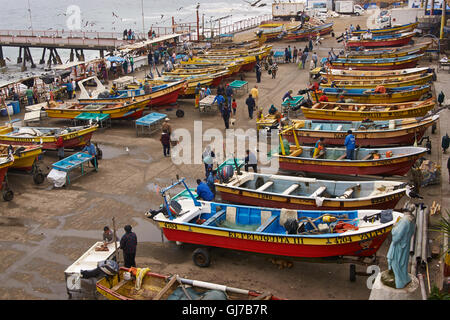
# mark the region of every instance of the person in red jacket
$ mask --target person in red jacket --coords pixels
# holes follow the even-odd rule
[[[319,99],[319,102],[328,102],[329,101],[327,96],[326,95],[322,95]]]
[[[62,160],[64,157],[64,144],[63,139],[60,135],[56,136],[57,140],[56,139],[57,154],[59,158],[59,160]]]

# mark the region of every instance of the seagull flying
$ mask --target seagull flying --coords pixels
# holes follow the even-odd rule
[[[409,198],[414,199],[423,199],[423,197],[418,194],[418,193],[414,191],[414,187],[410,185],[407,185],[406,188],[406,194]]]
[[[197,3],[196,9],[198,10],[200,6],[200,3]]]

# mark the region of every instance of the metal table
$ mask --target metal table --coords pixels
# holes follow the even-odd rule
[[[151,113],[145,116],[140,118],[135,121],[136,130],[136,134],[138,137],[140,133],[143,134],[151,134],[157,130],[161,127],[163,120],[168,116],[165,114],[158,113],[154,112],[156,113]]]
[[[288,99],[282,102],[282,110],[283,114],[285,114],[287,110],[287,112],[289,119],[291,116],[291,112],[293,112],[297,115],[297,111],[301,111],[300,106],[302,102],[303,104],[304,98],[303,96],[294,96],[293,99]]]
[[[86,174],[92,171],[98,171],[97,161],[95,157],[83,152],[78,152],[57,162],[51,165],[53,168],[60,171],[66,172],[66,185],[70,185],[69,173],[77,168],[81,168],[81,174],[72,178],[73,180]],[[90,171],[86,171],[83,167],[87,164],[89,167],[89,164],[92,159],[95,159],[95,164],[94,169]]]
[[[233,89],[237,91],[242,90],[244,90],[244,86],[246,88],[246,92],[248,92],[248,81],[236,80],[235,80],[228,85]]]
[[[90,122],[91,121],[94,123],[98,123],[101,128],[107,127],[111,127],[111,118],[109,114],[96,113],[92,113],[86,112],[80,114],[73,119],[74,125],[76,126],[78,122],[81,122],[85,124]]]
[[[199,103],[199,108],[198,108],[200,112],[217,111],[218,109],[218,104],[217,103],[213,104],[215,97],[214,95],[209,95],[200,100]],[[217,107],[217,108],[213,108],[215,104]]]

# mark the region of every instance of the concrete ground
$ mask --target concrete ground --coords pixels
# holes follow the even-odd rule
[[[199,268],[192,263],[191,255],[196,246],[186,244],[179,246],[164,239],[155,224],[143,216],[147,210],[159,207],[161,199],[157,192],[158,187],[166,187],[176,180],[176,175],[186,178],[189,185],[195,186],[195,179],[205,177],[203,164],[176,165],[163,155],[158,132],[149,137],[136,137],[134,123],[125,121],[113,122],[112,128],[102,129],[95,133],[92,140],[98,143],[104,154],[97,173],[91,173],[76,180],[68,187],[56,189],[48,182],[38,186],[34,185],[30,176],[10,175],[9,180],[16,197],[10,202],[0,201],[0,299],[67,299],[64,270],[97,241],[101,240],[103,226],[108,225],[112,227],[112,218],[115,218],[119,236],[123,235],[123,225],[131,224],[138,237],[137,260],[138,267],[150,267],[152,271],[164,274],[177,273],[183,277],[219,283],[235,287],[269,291],[278,296],[288,299],[367,299],[370,293],[366,277],[357,277],[356,282],[349,282],[349,264],[295,262],[292,268],[280,269],[267,256],[221,249],[212,249],[212,265],[208,268]],[[279,108],[284,93],[290,89],[296,92],[308,84],[308,70],[299,70],[295,64],[281,64],[276,79],[272,80],[267,73],[263,73],[262,82],[258,84],[260,96],[258,104],[266,111],[272,103]],[[433,142],[432,154],[426,157],[442,164],[442,184],[423,188],[421,192],[425,197],[425,203],[430,205],[434,199],[444,207],[448,207],[449,192],[448,175],[445,166],[448,155],[443,155],[439,147],[441,136],[448,130],[449,111],[445,110],[441,115],[436,134],[428,133]],[[176,107],[159,109],[170,117],[173,129],[186,129],[192,133],[194,129],[194,121],[201,120],[202,130],[216,128],[224,132],[224,124],[219,114],[201,114],[196,110],[192,99],[180,99],[178,107],[186,111],[183,119],[175,116]],[[244,94],[237,98],[238,110],[234,127],[244,129],[255,128],[255,121],[248,118]],[[364,26],[369,14],[359,17],[334,18],[336,35],[340,34],[350,23]],[[338,48],[342,47],[331,36],[325,36],[325,41],[316,49],[319,57],[326,56],[331,47]],[[440,72],[435,87],[450,96],[448,72]],[[441,265],[437,259],[430,263],[430,279],[432,283],[438,281]],[[379,265],[382,271],[386,269],[385,255],[390,242],[389,238],[378,253],[380,257]],[[41,166],[45,169],[57,160],[55,152],[46,152]],[[256,83],[255,73],[246,73],[245,77],[251,89]],[[67,122],[52,120],[49,124],[67,126]],[[284,49],[287,43],[275,42],[274,48]],[[92,299],[91,295],[85,294],[76,298]],[[305,42],[290,44],[304,48]],[[358,271],[367,271],[365,266],[357,266]],[[432,217],[432,224],[436,223],[439,217]],[[422,65],[429,63],[423,60]]]

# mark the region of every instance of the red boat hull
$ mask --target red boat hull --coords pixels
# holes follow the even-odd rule
[[[385,66],[375,66],[377,65],[369,66],[349,65],[343,65],[345,66],[337,65],[331,65],[332,70],[333,69],[337,69],[346,70],[350,68],[354,70],[392,70],[401,69],[412,68],[416,67],[417,63],[417,60],[413,60],[415,61],[410,61],[402,64],[398,64]]]
[[[150,100],[149,104],[146,106],[152,107],[156,107],[163,106],[171,104],[176,103],[177,100],[180,94],[185,90],[182,86],[181,88],[169,93],[162,96],[160,96]]]
[[[91,140],[93,132],[89,132],[89,133],[66,140],[64,140],[64,148],[67,149],[75,149],[83,147],[87,142]],[[1,140],[0,138],[0,144],[22,145],[32,145],[36,144],[36,142],[30,141],[17,141]],[[44,142],[42,145],[42,149],[45,150],[56,150],[57,148],[56,144],[56,140],[53,142]]]
[[[361,41],[355,41],[347,42],[346,46],[351,48],[364,47],[394,47],[406,45],[410,42],[413,35],[398,39],[393,39],[379,40],[375,40],[367,41],[369,40]]]
[[[375,138],[364,138],[356,137],[356,144],[361,147],[378,146],[403,146],[413,145],[417,136],[418,141],[422,138],[427,128],[424,127],[415,134],[413,132],[402,136],[391,137]],[[299,135],[297,136],[299,144],[315,144],[319,138],[318,137],[314,137]],[[332,138],[326,137],[325,140],[327,145],[340,146],[344,145],[345,139],[345,135],[341,138]],[[287,135],[283,133],[282,137],[287,140],[292,144],[295,144],[295,140],[292,134]]]
[[[377,209],[385,210],[394,208],[402,197],[401,195],[398,197],[392,197],[392,199],[384,202],[377,203],[375,200],[373,204],[365,206],[361,205],[360,202],[355,202],[353,207],[348,206],[344,207],[344,202],[340,201],[341,207],[322,206],[318,207],[315,204],[315,199],[312,205],[306,205],[294,203],[276,201],[264,198],[256,198],[225,192],[220,192],[221,198],[223,201],[254,206],[259,206],[273,208],[283,208],[299,210],[350,210]]]
[[[253,71],[254,66],[255,68],[256,62],[256,61],[243,65],[241,68],[241,71],[248,72]]]
[[[350,256],[370,256],[375,254],[390,232],[386,232],[374,237],[357,242],[323,245],[311,245],[280,243],[265,241],[261,241],[238,238],[233,238],[234,232],[230,231],[230,236],[226,237],[210,234],[197,233],[167,228],[163,228],[164,234],[168,240],[216,247],[274,255],[278,255],[294,257],[317,257]],[[266,235],[267,239],[272,235]]]
[[[292,171],[298,171],[329,174],[338,175],[379,175],[383,176],[398,175],[406,175],[419,156],[414,156],[413,158],[397,163],[388,163],[384,165],[359,166],[329,165],[320,165],[304,163],[303,164],[281,161],[280,159],[279,165],[280,169]]]
[[[6,168],[1,168],[0,171],[0,190],[2,190],[3,186],[3,182],[9,167],[4,167]]]

